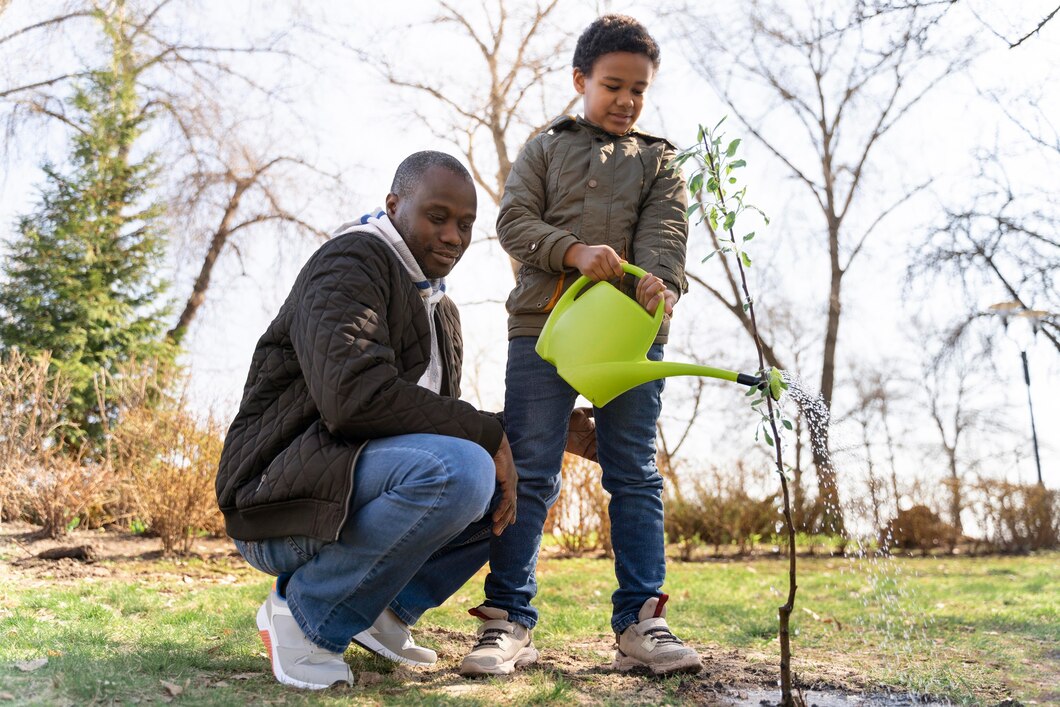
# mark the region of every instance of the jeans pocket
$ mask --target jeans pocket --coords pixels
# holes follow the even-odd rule
[[[234,544],[247,563],[256,569],[272,576],[278,576],[279,572],[268,563],[266,558],[267,554],[264,550],[264,541],[243,541],[238,539],[234,539]]]
[[[293,554],[293,555],[299,559],[299,565],[303,564],[314,557],[326,543],[316,538],[308,536],[288,536],[286,539],[286,545],[289,551],[288,555]],[[284,571],[293,571],[286,568]]]

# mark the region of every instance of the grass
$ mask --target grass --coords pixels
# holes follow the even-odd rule
[[[527,704],[678,704],[705,699],[705,690],[718,681],[757,681],[762,688],[776,678],[776,611],[786,587],[785,564],[769,559],[670,564],[666,589],[671,594],[670,626],[708,656],[707,675],[663,680],[613,675],[603,670],[610,644],[609,619],[613,574],[608,560],[552,558],[539,567],[541,623],[534,635],[545,664],[512,680],[462,681],[453,670],[475,627],[466,610],[481,600],[481,574],[422,622],[417,636],[446,656],[441,669],[425,672],[398,670],[355,649],[347,653],[354,670],[373,684],[309,695],[274,683],[256,634],[253,616],[271,581],[235,560],[173,562],[164,560],[106,563],[94,574],[76,579],[5,572],[0,576],[0,699],[18,704],[121,703],[159,704],[170,701],[205,705],[284,704],[415,704],[424,705]],[[965,704],[997,703],[1009,697],[1025,702],[1060,700],[1060,553],[1022,557],[897,559],[880,561],[816,558],[800,560],[800,586],[793,618],[795,671],[803,680],[870,692],[907,691]],[[47,657],[47,666],[23,673],[14,664]]]

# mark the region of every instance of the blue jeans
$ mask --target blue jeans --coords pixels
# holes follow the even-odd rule
[[[235,541],[238,549],[251,566],[272,575],[291,574],[286,586],[286,600],[300,628],[313,643],[335,652],[344,651],[354,635],[369,627],[388,605],[405,622],[413,625],[425,610],[440,605],[469,579],[488,560],[492,523],[487,513],[497,499],[494,461],[482,447],[470,441],[441,435],[413,434],[369,441],[356,462],[349,514],[336,542],[306,537],[278,537],[260,541]]]
[[[546,515],[560,492],[560,474],[569,418],[578,395],[534,349],[537,337],[517,337],[510,341],[506,377],[505,419],[507,431],[519,477],[516,523],[490,542],[490,572],[485,581],[486,605],[509,611],[509,619],[533,629],[539,617],[531,602],[537,591],[535,569]],[[647,599],[659,595],[665,576],[662,480],[655,463],[656,422],[661,409],[662,379],[629,390],[595,412],[598,450],[604,488],[611,494],[609,509],[618,590],[613,593],[612,628],[618,633],[637,621],[640,607]],[[647,355],[653,360],[662,360],[663,346],[654,344]]]

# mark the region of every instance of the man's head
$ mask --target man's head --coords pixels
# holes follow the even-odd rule
[[[477,209],[477,196],[471,176],[463,165],[449,154],[433,151],[421,151],[408,156],[398,167],[386,203],[387,214],[427,278],[436,279],[448,275],[469,244]]]
[[[650,85],[659,64],[659,47],[642,25],[634,19],[625,15],[609,14],[596,19],[579,37],[573,59],[573,77],[575,89],[584,96],[583,109],[585,119],[616,135],[625,134],[634,124],[642,111],[644,94]]]

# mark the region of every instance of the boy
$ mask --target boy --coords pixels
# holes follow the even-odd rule
[[[659,61],[658,45],[635,19],[609,14],[594,21],[579,38],[573,59],[573,86],[583,97],[584,118],[561,117],[526,145],[508,177],[498,219],[498,234],[505,251],[522,263],[516,285],[507,302],[509,343],[505,406],[506,424],[519,477],[517,520],[501,537],[492,538],[485,603],[469,612],[482,620],[478,642],[459,669],[468,676],[507,674],[538,659],[530,634],[538,615],[530,603],[536,592],[535,568],[546,513],[558,496],[567,425],[577,394],[534,350],[539,334],[555,302],[580,273],[598,281],[622,278],[621,262],[625,259],[648,271],[631,293],[651,312],[662,299],[668,316],[685,286],[684,267],[687,232],[683,180],[669,165],[676,149],[666,141],[634,129]],[[598,456],[603,470],[602,483],[611,495],[610,512],[618,589],[613,595],[612,623],[617,645],[614,669],[646,668],[657,674],[699,671],[702,665],[698,654],[670,633],[665,620],[666,595],[659,591],[665,578],[662,481],[655,464],[655,427],[661,404],[662,380],[636,387],[595,412]],[[660,361],[669,328],[665,322],[648,357]]]

